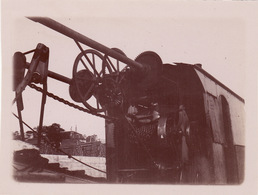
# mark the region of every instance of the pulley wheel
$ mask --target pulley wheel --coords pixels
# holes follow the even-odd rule
[[[76,57],[73,68],[73,81],[70,87],[70,93],[71,97],[74,101],[83,103],[85,107],[86,107],[93,112],[103,112],[104,110],[98,99],[97,94],[95,94],[95,91],[98,86],[101,85],[103,75],[102,68],[103,55],[95,50],[90,49],[82,52]]]
[[[135,61],[140,63],[144,65],[143,75],[140,75],[143,73],[139,73],[137,72],[133,73],[133,77],[134,81],[136,81],[138,86],[145,88],[148,88],[152,86],[157,82],[160,77],[162,70],[162,61],[159,55],[156,53],[152,51],[147,51],[142,53],[136,57]]]
[[[109,75],[109,77],[111,77],[118,83],[120,82],[122,78],[120,73],[125,71],[128,67],[127,64],[124,63],[118,60],[107,55],[104,55],[103,61],[102,64],[102,69],[103,77],[105,77],[105,75]],[[126,56],[124,52],[121,50],[117,48],[110,48],[113,50],[125,56]]]
[[[76,72],[69,87],[69,92],[72,99],[76,102],[81,102],[82,99],[86,101],[93,95],[93,91],[95,87],[93,74],[89,71],[85,69],[83,70],[78,71],[80,72]]]

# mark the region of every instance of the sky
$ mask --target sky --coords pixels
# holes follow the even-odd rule
[[[43,43],[50,49],[49,70],[63,75],[72,79],[72,71],[74,60],[80,51],[73,40],[42,25],[29,20],[24,16],[47,16],[65,25],[110,48],[115,47],[121,49],[129,58],[134,59],[141,53],[145,51],[154,51],[159,55],[164,63],[182,62],[192,64],[201,63],[204,70],[208,72],[242,97],[245,98],[245,93],[247,58],[246,48],[249,20],[246,20],[244,12],[249,11],[240,6],[231,6],[231,4],[218,5],[214,4],[210,5],[187,3],[174,3],[167,1],[160,3],[152,1],[148,3],[132,1],[123,1],[119,3],[115,1],[105,2],[79,1],[74,5],[61,9],[56,2],[52,2],[47,12],[40,10],[34,10],[32,5],[25,10],[19,8],[20,2],[10,4],[6,3],[4,11],[7,12],[8,8],[12,10],[9,14],[4,13],[6,17],[2,20],[7,30],[2,33],[6,36],[3,57],[6,62],[3,68],[3,72],[11,71],[4,68],[9,64],[13,54],[17,51],[25,52],[35,48],[38,43]],[[100,139],[105,139],[104,120],[76,110],[54,100],[48,97],[45,109],[44,125],[49,125],[55,122],[60,124],[66,130],[75,130],[75,125],[78,132],[88,135],[97,134]],[[38,126],[41,100],[41,94],[27,87],[23,94],[25,110],[22,112],[24,121],[32,127]],[[49,78],[48,83],[48,91],[66,99],[72,101],[69,95],[68,85]],[[11,122],[13,131],[18,128],[16,119]],[[17,112],[14,104],[10,110]],[[80,8],[85,8],[83,12]]]

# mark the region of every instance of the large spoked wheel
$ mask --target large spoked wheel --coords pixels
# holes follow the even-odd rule
[[[128,67],[127,65],[122,62],[107,55],[104,55],[102,66],[102,69],[103,77],[106,77],[107,74],[111,76],[113,80],[117,83],[120,83],[123,78],[123,75],[122,77],[121,72],[124,72]],[[121,50],[117,48],[112,48],[112,50],[113,50],[125,56],[126,56],[124,52]]]
[[[101,87],[99,87],[98,93],[99,93],[98,97],[102,105],[103,105],[107,108],[122,107],[123,105],[124,98],[124,94],[121,86],[121,82],[123,82],[125,76],[124,72],[129,68],[126,64],[120,61],[119,60],[107,55],[104,55],[102,65],[102,70],[101,72],[103,76],[103,82]],[[113,50],[125,56],[126,56],[124,52],[121,50],[117,48],[112,48],[112,50]]]
[[[103,74],[102,67],[103,55],[97,51],[89,49],[82,52],[76,57],[73,68],[73,77],[72,82],[69,89],[71,97],[74,101],[83,103],[85,107],[94,112],[102,112],[106,109],[99,103],[98,93],[96,93],[97,88],[101,85],[102,81]]]

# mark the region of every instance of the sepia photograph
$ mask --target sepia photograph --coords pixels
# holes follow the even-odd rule
[[[257,45],[257,15],[257,3],[224,1],[217,2],[189,1],[66,1],[13,1],[2,0],[1,49],[2,87],[1,92],[1,171],[4,176],[1,180],[2,194],[28,194],[46,194],[45,190],[50,190],[52,194],[66,194],[70,191],[80,195],[85,189],[113,194],[126,194],[138,189],[138,193],[144,193],[146,189],[150,194],[159,193],[212,193],[232,190],[235,194],[246,192],[257,193],[257,153],[255,149],[257,137]],[[47,186],[51,184],[51,191]]]

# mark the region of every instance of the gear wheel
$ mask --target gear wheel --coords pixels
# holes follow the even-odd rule
[[[122,106],[123,102],[123,93],[116,81],[111,78],[107,78],[103,81],[102,85],[97,88],[96,92],[100,102],[103,107],[107,109],[110,108],[121,106]]]

